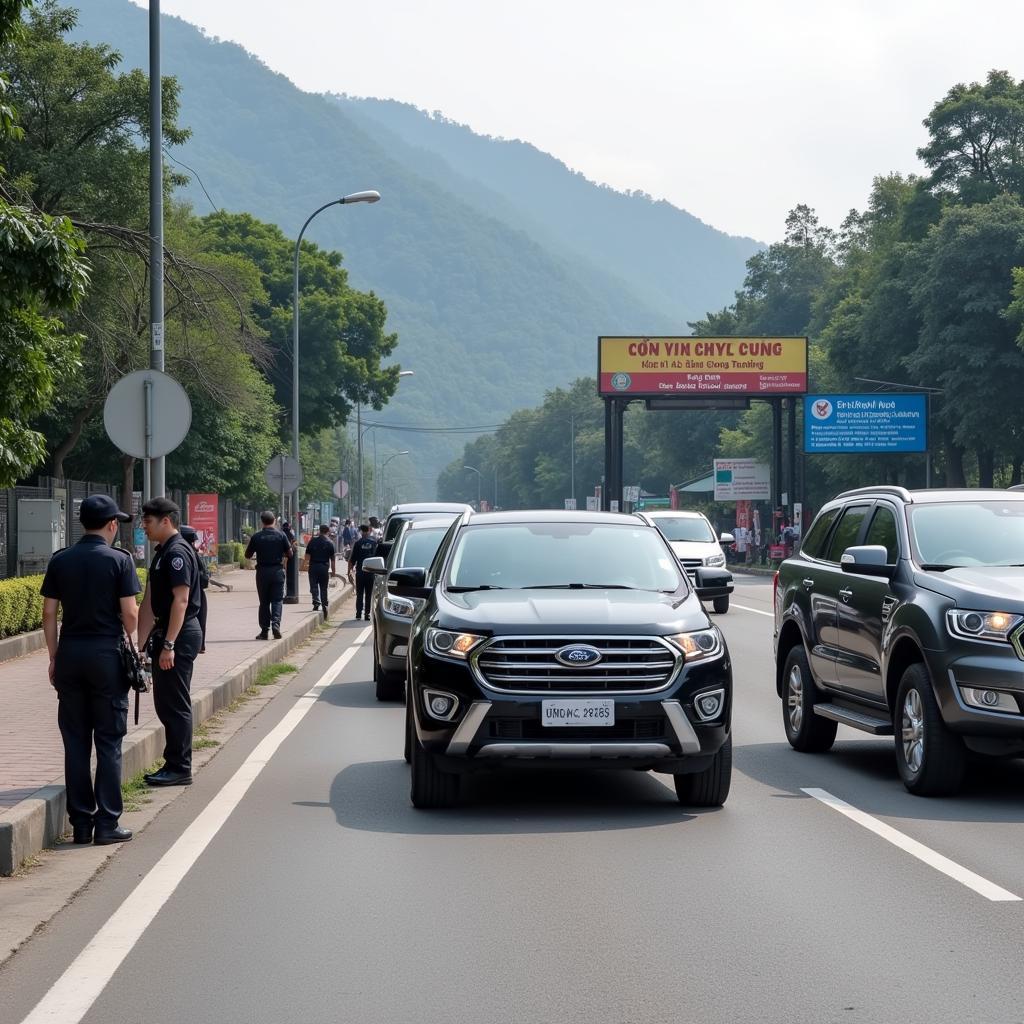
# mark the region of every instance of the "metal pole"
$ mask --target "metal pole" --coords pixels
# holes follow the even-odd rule
[[[160,0],[150,0],[149,5],[150,180],[150,368],[163,372],[164,366],[163,195],[162,125],[160,13]],[[165,457],[149,459],[150,497],[159,497],[165,495]]]
[[[782,478],[783,466],[782,443],[782,418],[781,399],[771,399],[773,425],[772,426],[772,433],[773,499],[773,512],[781,509],[782,501]]]
[[[602,485],[601,511],[610,511],[610,496],[613,470],[612,466],[613,456],[613,399],[605,397],[604,402],[605,426],[605,470]]]
[[[932,468],[932,444],[931,421],[930,409],[931,405],[931,393],[926,393],[926,422],[925,426],[926,434],[926,444],[925,459],[926,479],[925,483],[927,488],[931,488]]]
[[[364,510],[364,490],[363,467],[362,439],[361,418],[361,402],[357,401],[357,453],[358,475],[358,521],[356,525],[365,521]]]
[[[794,507],[798,500],[796,485],[796,405],[797,399],[792,396],[788,401],[788,475],[789,521],[792,525]]]
[[[575,488],[575,434],[574,413],[572,413],[570,419],[571,441],[570,466],[570,496],[574,503],[576,497]]]
[[[497,465],[495,465],[494,472],[494,508],[497,509],[498,507],[498,474]]]

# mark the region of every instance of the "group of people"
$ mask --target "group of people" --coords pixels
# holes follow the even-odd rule
[[[121,790],[122,740],[127,731],[130,682],[124,666],[123,644],[145,651],[151,661],[154,707],[165,732],[164,766],[144,778],[150,787],[190,785],[193,730],[190,687],[195,659],[204,648],[205,624],[202,580],[204,569],[194,547],[179,529],[180,509],[168,498],[155,498],[141,506],[142,528],[156,546],[141,605],[136,600],[142,589],[130,553],[112,546],[121,524],[133,521],[108,495],[92,495],[83,500],[79,516],[85,533],[79,542],[53,554],[42,583],[44,635],[49,656],[48,676],[58,696],[58,724],[64,745],[67,807],[75,844],[106,845],[131,840],[132,832],[118,825],[123,808]],[[89,762],[95,744],[97,765],[94,782]],[[58,611],[62,622],[58,637]]]

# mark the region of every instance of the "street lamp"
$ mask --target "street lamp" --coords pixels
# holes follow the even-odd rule
[[[385,468],[390,461],[397,457],[411,454],[409,450],[403,450],[392,455],[385,459],[380,468],[380,494],[385,496],[384,477],[384,472]]]
[[[364,490],[362,444],[364,434],[380,425],[372,424],[364,431],[361,427],[361,402],[357,400],[357,452],[358,474],[359,520],[364,522]],[[412,370],[399,370],[398,378],[413,376],[416,372]]]
[[[294,250],[293,299],[293,335],[292,412],[293,456],[298,464],[300,457],[299,406],[299,262],[301,242],[305,231],[312,220],[324,210],[335,205],[344,205],[356,203],[374,203],[380,200],[380,193],[376,191],[361,191],[344,196],[321,206],[308,217],[300,230]],[[288,581],[286,603],[298,603],[298,561],[294,557],[289,560]],[[292,497],[292,513],[301,534],[301,522],[299,518],[299,489],[295,488]]]
[[[482,475],[479,469],[468,465],[463,467],[465,470],[469,470],[475,473],[478,479],[478,492],[477,511],[480,512],[481,498],[481,487]]]

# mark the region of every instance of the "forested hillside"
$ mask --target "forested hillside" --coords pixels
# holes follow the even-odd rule
[[[417,374],[403,385],[386,414],[390,422],[429,425],[494,423],[516,408],[537,402],[544,391],[592,370],[595,336],[601,332],[686,329],[669,304],[657,304],[625,282],[601,251],[584,260],[524,225],[514,228],[497,208],[488,215],[476,195],[462,195],[437,181],[436,155],[367,129],[365,117],[355,117],[334,99],[304,93],[236,46],[211,40],[182,20],[164,18],[163,73],[177,77],[180,87],[179,122],[193,131],[188,141],[168,152],[193,179],[185,192],[201,215],[216,207],[250,213],[294,236],[310,212],[339,193],[377,187],[385,197],[379,205],[326,211],[311,227],[306,237],[344,253],[352,285],[380,293],[389,309],[388,329],[400,334],[396,358]],[[147,13],[125,0],[92,0],[82,8],[76,37],[110,43],[124,55],[124,67],[147,66]],[[440,435],[418,437],[414,445],[424,493],[431,491],[436,471],[458,448]],[[743,251],[737,251],[732,272],[725,270],[706,302],[685,307],[696,314],[726,299],[742,278]],[[694,237],[680,233],[677,254],[682,281],[689,265],[706,262],[693,254]],[[579,190],[606,193],[563,168],[560,173]],[[408,435],[393,434],[386,440],[407,447],[413,443]],[[639,211],[661,209],[645,200],[634,203]],[[700,225],[709,238],[725,238]]]

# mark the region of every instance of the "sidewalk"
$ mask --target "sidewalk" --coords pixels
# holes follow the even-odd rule
[[[0,839],[0,875],[9,874],[23,859],[51,843],[65,831],[63,749],[57,726],[57,697],[47,678],[48,659],[46,649],[0,664]],[[197,725],[244,690],[261,667],[278,660],[309,636],[321,619],[313,612],[304,577],[300,579],[300,604],[284,606],[281,641],[256,641],[258,605],[254,572],[241,571],[230,573],[231,593],[212,587],[207,591],[209,607],[206,652],[197,658],[192,683],[193,709]],[[156,718],[150,693],[141,697],[139,724],[134,724],[134,695],[130,695],[129,729],[124,744],[123,774],[127,779],[150,764],[163,750],[162,728]],[[352,589],[343,584],[330,590],[333,616]]]

